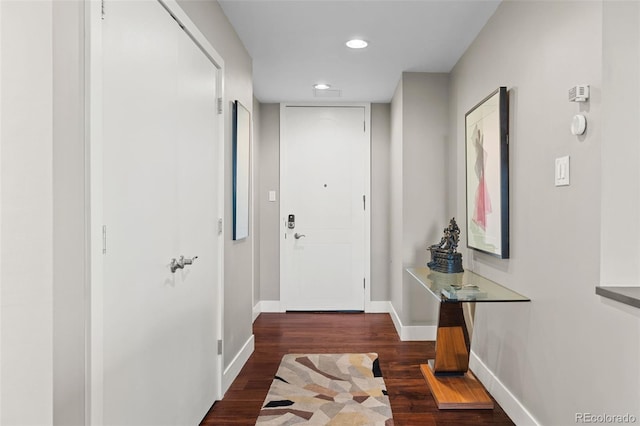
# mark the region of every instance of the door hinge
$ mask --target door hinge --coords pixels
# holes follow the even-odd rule
[[[222,340],[219,340],[217,341],[218,355],[222,355],[222,348],[223,350]]]
[[[366,195],[363,195],[363,210],[366,210]]]
[[[220,98],[217,98],[217,109],[218,114],[222,114],[223,112],[223,101],[222,97],[218,97]]]
[[[366,288],[366,278],[363,278],[363,288],[367,289]]]
[[[106,242],[107,236],[107,230],[106,225],[103,225],[102,228],[102,253],[105,254],[106,254],[107,250]]]
[[[223,231],[223,220],[224,219],[220,218],[218,220],[218,235],[221,235]]]
[[[101,19],[104,20],[105,18],[105,1],[103,0],[101,2]]]

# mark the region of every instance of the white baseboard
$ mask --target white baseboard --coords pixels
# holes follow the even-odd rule
[[[437,325],[408,326],[403,324],[392,303],[389,301],[390,315],[401,341],[426,341],[436,340],[437,330]]]
[[[252,316],[252,323],[255,322],[255,321],[261,312],[261,302],[259,302],[253,307]]]
[[[281,302],[277,300],[264,300],[258,302],[253,308],[253,322],[258,317],[260,313],[264,312],[271,313],[275,313],[286,312],[282,307]],[[390,313],[390,301],[371,301],[368,306],[365,310],[366,313]]]
[[[233,359],[227,368],[224,370],[222,380],[222,397],[224,395],[238,375],[243,367],[246,363],[253,352],[255,344],[254,335],[251,335],[240,350]]]
[[[365,312],[368,313],[390,313],[391,307],[391,305],[389,301],[370,301],[367,307],[365,307]]]
[[[278,313],[285,312],[279,300],[264,300],[258,302],[253,308],[253,322],[259,315],[259,314],[264,312],[269,313]]]
[[[471,350],[469,361],[469,367],[477,378],[485,387],[515,424],[520,425],[526,425],[539,426],[538,422],[524,406],[494,374],[475,353]]]

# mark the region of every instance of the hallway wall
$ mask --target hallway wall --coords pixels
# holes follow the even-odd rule
[[[279,143],[280,104],[260,104],[260,110],[261,120],[257,132],[259,136],[261,177],[260,184],[256,189],[255,196],[260,202],[260,225],[261,229],[260,250],[260,269],[261,273],[259,277],[260,300],[274,301],[280,299],[280,266],[279,245],[280,223],[280,199],[279,176],[280,172]],[[272,202],[268,199],[269,191],[276,191],[276,201]]]
[[[371,104],[371,198],[370,202],[371,210],[371,301],[390,301],[390,266],[391,262],[390,245],[391,234],[390,225],[390,167],[389,160],[391,145],[390,104]]]
[[[421,288],[404,270],[408,267],[422,267],[426,265],[428,257],[427,245],[440,241],[442,230],[450,223],[447,214],[447,172],[445,167],[448,140],[448,98],[449,78],[447,74],[406,72],[402,75],[391,104],[391,153],[390,158],[391,200],[391,288],[390,292],[393,307],[403,325],[435,325],[437,321],[438,306],[436,301]]]
[[[454,69],[451,76],[451,134],[454,145],[451,178],[456,183],[457,197],[453,214],[465,218],[465,195],[464,116],[467,111],[499,86],[507,86],[510,91],[510,175],[511,259],[503,260],[462,248],[466,267],[531,298],[532,303],[478,304],[472,346],[476,357],[471,366],[484,372],[479,360],[496,376],[485,383],[498,398],[506,396],[503,384],[539,424],[571,424],[576,422],[576,413],[640,414],[640,312],[595,296],[595,286],[599,285],[600,209],[602,121],[602,2],[596,2],[547,2],[503,2]],[[571,186],[554,187],[554,158],[571,155]],[[589,102],[581,105],[567,101],[568,89],[577,84],[590,84],[592,96]],[[582,137],[572,136],[569,131],[571,117],[582,110],[588,121],[587,133]],[[519,407],[510,403],[508,407],[498,400],[506,408],[516,409],[510,414],[516,424],[530,424],[533,420]]]
[[[53,423],[68,426],[83,425],[89,410],[85,405],[85,399],[88,395],[85,362],[87,354],[86,340],[89,309],[89,279],[90,269],[82,262],[88,254],[86,244],[89,239],[89,222],[86,217],[89,199],[86,177],[86,160],[90,151],[86,148],[85,128],[85,77],[84,72],[85,58],[84,19],[85,5],[78,1],[53,2],[53,201]]]
[[[1,2],[0,7],[0,297],[0,424],[7,425],[51,424],[53,420],[53,234],[53,69],[53,48],[51,40],[53,28],[53,8],[50,2]]]
[[[607,1],[603,5],[603,68],[602,101],[603,107],[602,138],[602,168],[601,269],[600,274],[602,286],[640,286],[640,212],[640,147],[638,143],[637,119],[640,115],[640,14],[640,2]],[[624,238],[620,238],[620,224],[624,224]]]

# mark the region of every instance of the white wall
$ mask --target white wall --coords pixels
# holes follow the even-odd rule
[[[260,212],[261,202],[258,193],[261,183],[261,173],[260,160],[261,156],[260,149],[260,136],[258,131],[260,127],[260,105],[258,99],[253,96],[252,109],[252,140],[251,149],[252,171],[251,182],[252,206],[253,248],[252,258],[253,264],[253,290],[252,307],[260,300],[260,278],[261,272],[260,268],[261,224],[261,210]]]
[[[250,57],[216,0],[178,0],[180,5],[225,61],[224,91],[225,125],[225,180],[228,184],[229,193],[225,201],[225,229],[226,239],[225,243],[224,314],[224,360],[225,368],[229,367],[230,363],[252,337],[253,282],[252,277],[254,229],[249,229],[249,238],[238,241],[232,241],[232,199],[231,195],[232,169],[232,102],[237,99],[253,114],[252,62]]]
[[[448,195],[446,188],[446,148],[448,140],[448,74],[410,73],[404,72],[403,77],[403,163],[402,167],[404,203],[403,218],[403,261],[406,266],[425,265],[428,258],[427,245],[440,241],[443,229],[448,225],[450,219],[446,215],[446,206]]]
[[[370,202],[371,218],[371,301],[390,301],[389,285],[390,277],[390,167],[389,161],[391,145],[390,112],[390,104],[371,104],[371,198]]]
[[[259,188],[255,194],[260,203],[261,248],[260,253],[260,300],[275,301],[280,300],[279,284],[280,280],[279,239],[280,220],[279,155],[279,126],[280,104],[260,104],[261,121],[258,131],[259,136],[261,177]],[[276,191],[276,202],[268,201],[268,191]]]
[[[43,425],[52,423],[53,415],[53,278],[53,190],[52,183],[53,150],[52,19],[52,5],[48,2],[16,2],[2,1],[0,5],[0,184],[0,423],[8,425]]]
[[[403,300],[403,267],[404,263],[403,256],[403,192],[403,105],[403,79],[401,78],[395,91],[390,106],[390,131],[391,135],[390,164],[390,234],[391,250],[390,275],[390,292],[392,305],[402,312]]]
[[[82,1],[53,2],[53,208],[53,423],[67,426],[83,425],[88,410],[85,409],[86,385],[85,362],[88,291],[86,287],[89,273],[84,261],[87,257],[88,226],[85,213],[87,197],[85,179],[85,151],[84,56],[84,6]]]
[[[458,187],[454,213],[461,218],[465,216],[464,114],[499,85],[510,88],[510,175],[511,259],[505,260],[463,250],[466,265],[481,274],[530,297],[533,302],[524,304],[478,304],[472,346],[474,353],[541,425],[574,424],[576,412],[640,415],[640,311],[595,296],[594,287],[599,284],[601,173],[602,112],[601,93],[602,3],[598,2],[547,2],[503,2],[452,72],[450,97],[453,105],[450,121],[456,168],[450,172]],[[571,187],[554,187],[554,158],[571,155]],[[576,84],[591,84],[593,98],[582,107],[567,100],[567,89]],[[588,117],[588,134],[580,138],[570,135],[570,118],[580,110]],[[526,424],[532,419],[517,407],[509,413],[517,424]],[[626,226],[621,223],[620,235],[624,235]]]
[[[603,114],[602,125],[602,206],[601,275],[600,284],[610,286],[640,286],[640,223],[637,219],[640,215],[640,153],[637,124],[640,113],[640,21],[640,3],[636,1],[630,2],[608,1],[603,3],[603,72],[602,95]]]
[[[419,288],[414,279],[403,272],[406,267],[425,266],[429,257],[427,246],[440,240],[444,228],[448,225],[447,208],[448,193],[447,184],[448,103],[449,77],[445,74],[419,73],[403,73],[392,102],[391,111],[392,144],[391,155],[391,195],[392,211],[391,215],[392,255],[391,290],[393,306],[404,325],[433,324],[437,322],[438,307],[436,301]]]

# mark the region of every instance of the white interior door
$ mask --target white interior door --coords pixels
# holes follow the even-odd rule
[[[369,187],[369,135],[366,124],[366,110],[365,106],[347,107],[309,106],[282,106],[281,111],[281,203],[282,222],[281,243],[281,300],[286,310],[364,310],[368,261],[365,197]],[[293,230],[288,226],[289,215],[295,215],[295,224]]]
[[[221,374],[218,357],[220,264],[219,241],[216,225],[219,214],[219,148],[216,103],[217,69],[160,4],[152,1],[108,1],[103,25],[103,147],[104,219],[107,231],[103,289],[103,422],[110,425],[182,425],[199,423],[217,397],[217,389]],[[198,257],[192,264],[172,273],[169,267],[170,260],[181,256]]]

